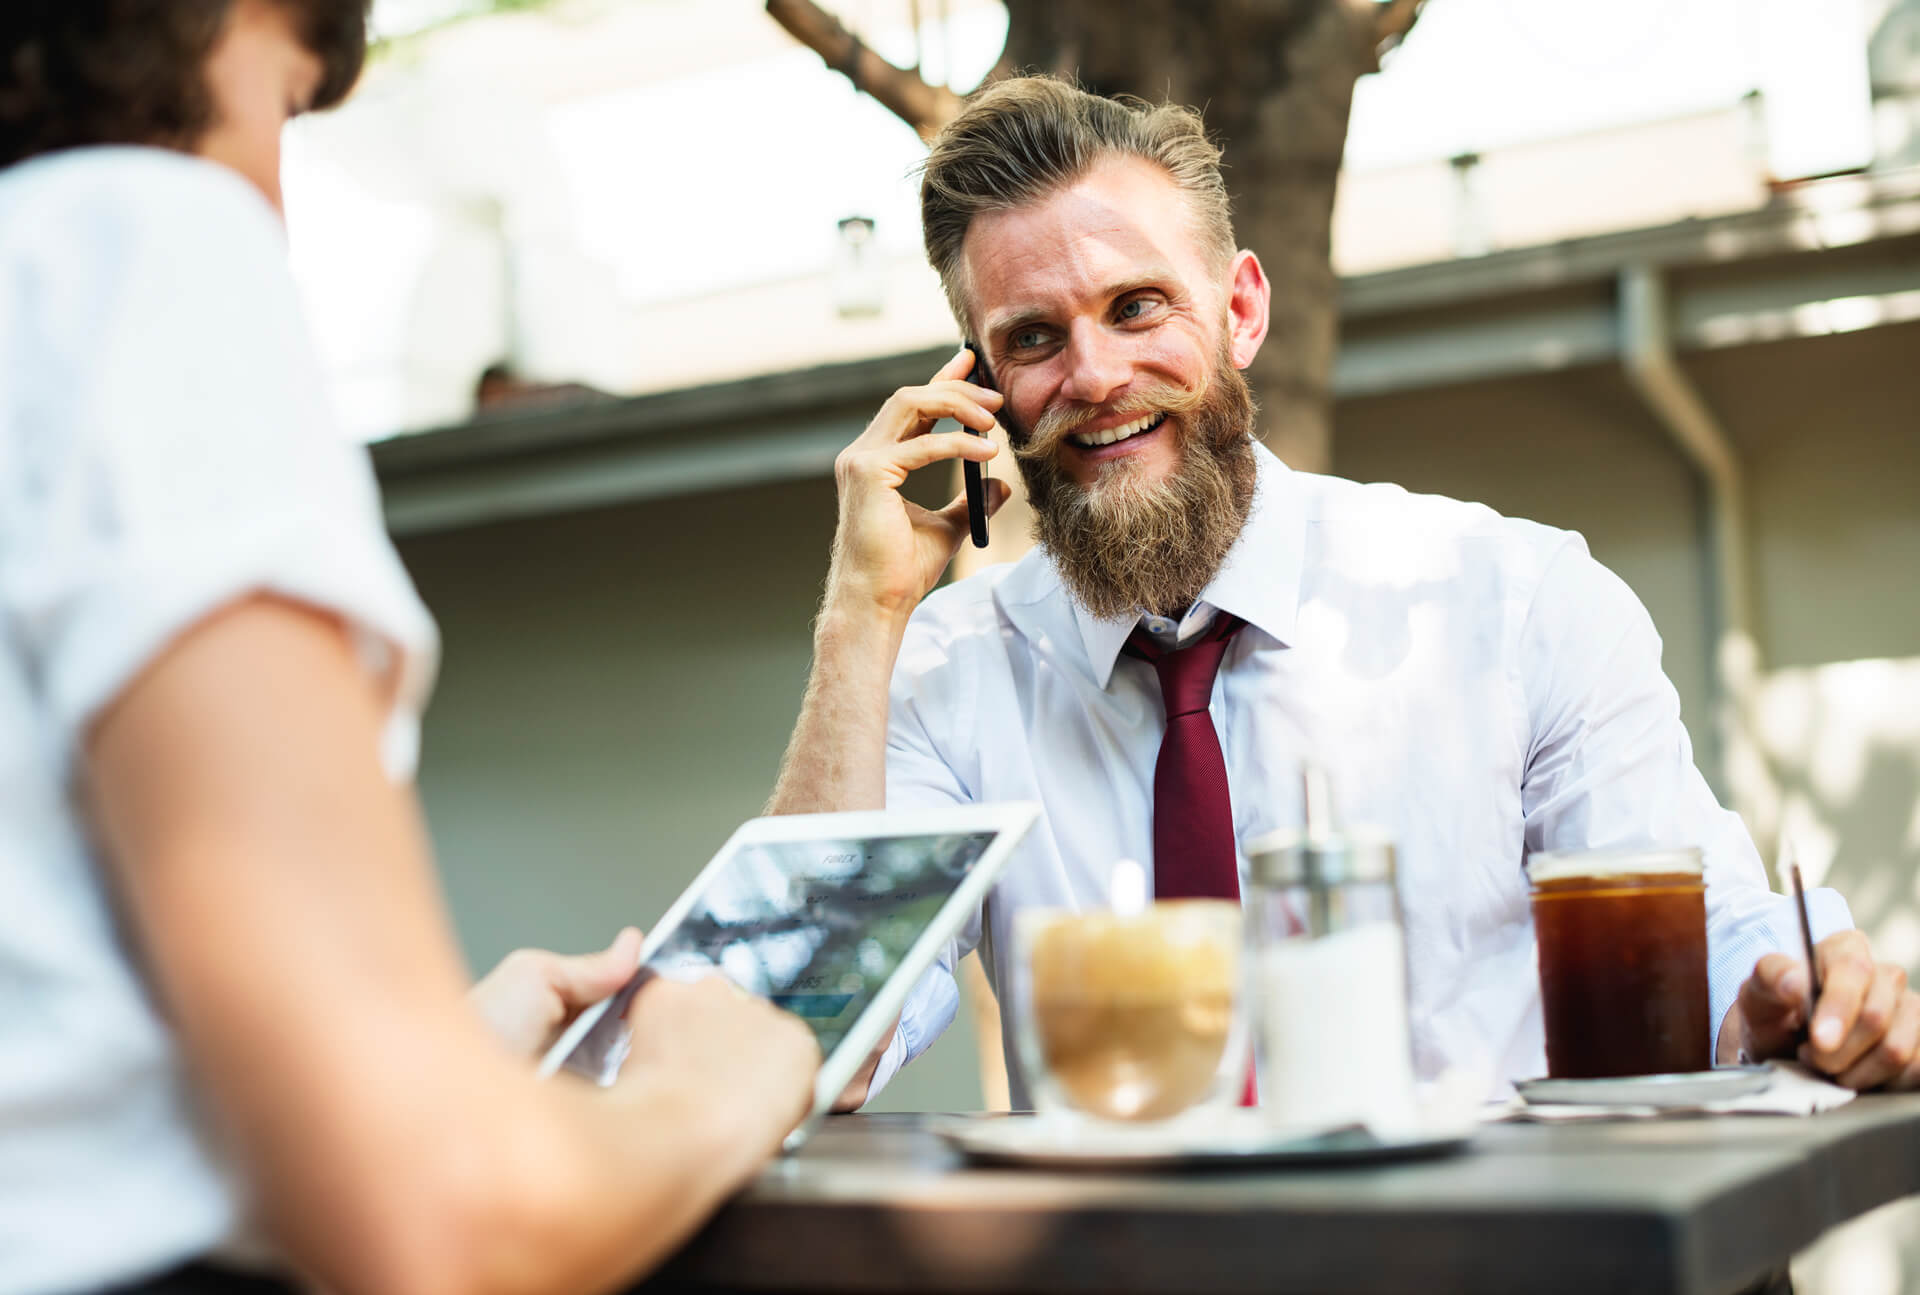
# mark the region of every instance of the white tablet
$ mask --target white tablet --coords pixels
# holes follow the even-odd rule
[[[1018,802],[933,809],[771,817],[751,820],[739,828],[647,935],[635,977],[619,992],[582,1013],[548,1052],[539,1069],[543,1077],[564,1067],[603,1085],[612,1083],[629,1050],[626,1010],[634,994],[654,975],[686,980],[716,972],[800,1017],[814,1030],[823,1057],[811,1115],[787,1141],[792,1148],[830,1106],[895,1020],[912,985],[973,913],[1040,811],[1035,803]]]

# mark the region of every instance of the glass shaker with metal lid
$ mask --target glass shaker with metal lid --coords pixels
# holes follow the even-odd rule
[[[1325,772],[1310,765],[1304,773],[1305,827],[1269,833],[1247,843],[1251,882],[1246,898],[1256,1020],[1257,1073],[1260,1104],[1275,1124],[1308,1128],[1363,1122],[1376,1127],[1403,1126],[1413,1117],[1413,1082],[1407,1000],[1405,937],[1396,885],[1396,857],[1392,840],[1382,832],[1335,826]]]

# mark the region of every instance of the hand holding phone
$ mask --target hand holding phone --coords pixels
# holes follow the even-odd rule
[[[862,433],[834,461],[840,511],[829,574],[828,599],[895,610],[915,605],[938,584],[962,542],[977,529],[968,518],[967,492],[938,511],[920,507],[901,492],[904,481],[916,470],[939,465],[952,474],[951,459],[985,462],[1000,449],[992,435],[1003,395],[967,382],[975,357],[957,348],[925,383],[900,387],[891,394]],[[996,503],[991,485],[981,478],[980,496],[972,510],[979,519]]]
[[[971,460],[963,460],[963,472],[971,536],[974,547],[983,549],[988,546],[986,490],[983,465]],[[969,339],[963,346],[974,356],[974,365],[968,379],[973,384],[990,390],[994,390],[983,350]],[[985,434],[971,428],[964,428],[976,436]]]

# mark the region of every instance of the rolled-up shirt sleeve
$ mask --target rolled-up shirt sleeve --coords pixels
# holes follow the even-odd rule
[[[1696,766],[1676,691],[1661,669],[1661,641],[1644,607],[1622,580],[1591,558],[1581,537],[1566,534],[1544,563],[1521,630],[1521,673],[1532,737],[1523,782],[1526,851],[1698,846],[1705,860],[1711,1026],[1714,1036],[1758,958],[1769,951],[1799,952],[1800,938],[1791,900],[1771,892],[1761,860],[1741,819],[1719,804]],[[1852,925],[1845,901],[1832,890],[1813,890],[1808,897],[1816,938]]]
[[[38,223],[35,246],[7,249],[12,292],[33,291],[35,329],[0,334],[8,371],[23,379],[8,404],[0,486],[7,504],[0,525],[0,600],[35,672],[64,760],[72,760],[89,724],[167,644],[220,607],[253,593],[269,593],[314,606],[344,624],[389,707],[383,758],[396,778],[413,770],[419,717],[437,662],[437,633],[386,537],[366,450],[345,440],[332,418],[286,262],[282,232],[270,209],[243,181],[208,163],[127,149],[121,165],[90,186],[84,174],[60,194],[65,209]]]

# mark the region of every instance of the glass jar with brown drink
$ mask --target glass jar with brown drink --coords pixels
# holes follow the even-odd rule
[[[1540,853],[1528,859],[1549,1072],[1553,1078],[1597,1078],[1706,1070],[1711,1059],[1703,866],[1698,848],[1664,850]]]

